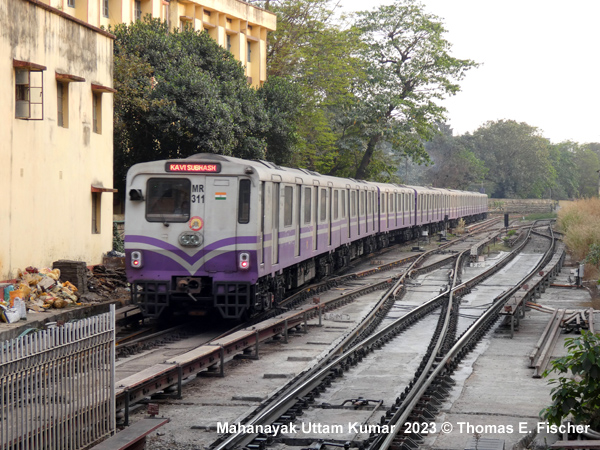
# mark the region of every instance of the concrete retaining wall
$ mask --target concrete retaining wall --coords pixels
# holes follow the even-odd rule
[[[488,201],[488,208],[490,213],[509,213],[518,214],[547,213],[555,211],[558,202],[550,199],[494,199],[490,198]]]

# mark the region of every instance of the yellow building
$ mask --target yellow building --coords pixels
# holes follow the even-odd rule
[[[0,79],[5,81],[0,88],[0,189],[2,193],[0,205],[0,280],[15,278],[17,270],[30,266],[51,266],[53,261],[64,259],[84,261],[90,264],[101,263],[102,254],[112,249],[113,122],[113,91],[112,87],[113,35],[35,0],[0,0]]]
[[[228,49],[246,67],[246,75],[251,85],[257,87],[266,81],[267,74],[266,70],[267,32],[276,30],[276,16],[272,13],[239,0],[39,0],[74,17],[97,27],[105,27],[122,23],[130,23],[147,15],[167,21],[171,28],[183,29],[187,25],[198,31],[205,30],[223,47]]]

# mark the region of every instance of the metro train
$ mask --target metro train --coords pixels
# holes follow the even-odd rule
[[[456,226],[461,217],[467,223],[485,218],[487,214],[487,195],[478,193],[437,188],[379,183],[323,175],[309,170],[283,167],[261,160],[250,161],[216,154],[197,154],[185,159],[159,161],[136,164],[128,171],[125,222],[126,271],[134,303],[138,304],[145,316],[155,318],[175,310],[197,315],[212,311],[227,319],[241,319],[276,306],[286,293],[310,281],[325,277],[357,257],[385,247],[394,242],[401,242]]]

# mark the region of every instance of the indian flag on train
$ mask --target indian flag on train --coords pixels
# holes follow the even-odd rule
[[[215,200],[226,200],[227,193],[225,192],[215,192]]]

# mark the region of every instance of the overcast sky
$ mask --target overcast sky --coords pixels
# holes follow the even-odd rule
[[[455,135],[472,132],[489,120],[512,119],[539,128],[543,135],[555,143],[570,140],[580,143],[600,142],[600,127],[598,110],[600,106],[600,0],[494,0],[421,0],[426,11],[441,17],[447,31],[446,39],[453,44],[452,55],[457,58],[474,60],[482,65],[468,71],[459,93],[444,102]],[[340,4],[344,11],[368,10],[382,4],[391,4],[392,0],[341,0]]]

